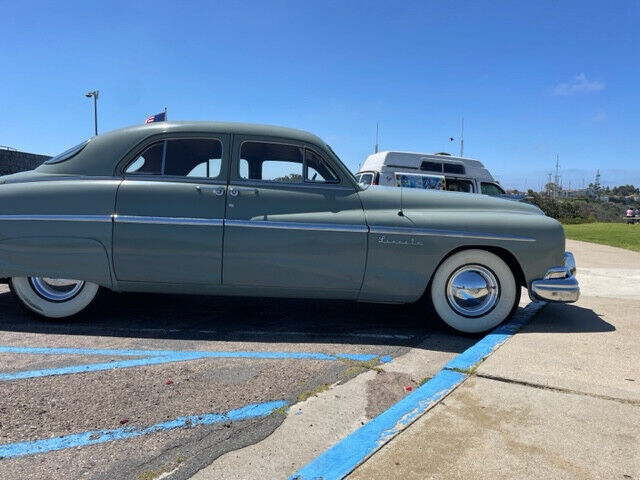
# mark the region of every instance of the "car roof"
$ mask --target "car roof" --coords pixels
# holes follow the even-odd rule
[[[277,126],[234,122],[178,121],[176,122],[161,122],[132,126],[111,131],[92,138],[80,153],[66,161],[55,164],[44,164],[36,170],[41,173],[83,175],[111,176],[118,161],[138,144],[150,137],[162,134],[199,134],[204,133],[233,134],[285,138],[322,147],[325,151],[328,149],[326,143],[316,136],[306,131]]]

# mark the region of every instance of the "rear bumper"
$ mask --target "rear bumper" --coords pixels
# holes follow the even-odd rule
[[[543,279],[533,281],[529,290],[530,296],[534,301],[542,301],[568,303],[576,302],[579,299],[580,293],[579,283],[575,277],[576,268],[574,256],[569,252],[565,252],[562,266],[553,267],[548,270]]]

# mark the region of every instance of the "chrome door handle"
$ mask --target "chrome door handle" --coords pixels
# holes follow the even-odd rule
[[[233,187],[229,189],[229,194],[234,197],[238,196],[241,193],[249,193],[257,195],[258,193],[258,189],[256,188],[242,187]]]
[[[224,195],[225,191],[225,188],[221,186],[205,186],[197,185],[196,188],[199,192],[208,191],[214,192],[216,196],[220,196]]]

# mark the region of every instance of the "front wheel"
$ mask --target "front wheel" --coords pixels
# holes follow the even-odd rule
[[[442,320],[451,327],[464,333],[477,333],[489,330],[503,322],[517,306],[520,296],[520,291],[510,268],[499,256],[484,250],[472,249],[459,252],[446,259],[438,268],[432,280],[431,289],[431,297],[434,308]]]
[[[79,280],[59,279],[44,277],[12,277],[9,282],[10,289],[21,305],[31,312],[44,317],[55,319],[70,317],[77,314],[86,308],[93,301],[100,287],[96,284]]]

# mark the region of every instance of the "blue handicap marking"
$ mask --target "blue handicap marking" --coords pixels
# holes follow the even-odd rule
[[[7,373],[0,373],[0,381],[7,381],[58,375],[62,375],[132,367],[153,365],[211,358],[252,359],[288,359],[334,361],[344,360],[363,361],[370,361],[377,358],[381,363],[387,363],[393,359],[389,356],[380,356],[373,354],[331,354],[311,352],[272,352],[250,351],[195,351],[120,349],[97,349],[53,347],[30,347],[0,346],[0,353],[43,355],[117,356],[126,357],[143,357],[132,359],[100,363],[77,365],[55,368],[23,371]]]
[[[200,415],[183,416],[169,421],[159,423],[143,428],[132,426],[110,429],[97,430],[32,441],[20,442],[0,445],[0,459],[7,458],[12,458],[97,444],[141,436],[163,431],[178,429],[231,421],[239,421],[266,417],[278,409],[288,405],[286,401],[279,400],[250,405],[223,413],[212,413]]]

